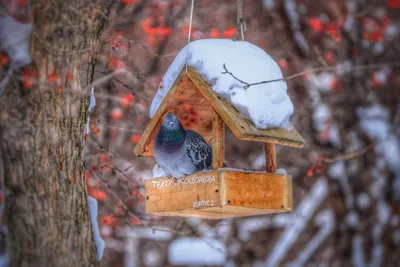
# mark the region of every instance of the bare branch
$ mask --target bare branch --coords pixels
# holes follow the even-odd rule
[[[362,155],[366,153],[370,150],[374,148],[375,144],[369,144],[369,145],[365,147],[360,150],[337,156],[333,158],[322,158],[322,161],[326,163],[331,164],[338,161],[347,160],[353,159]]]
[[[247,89],[251,86],[269,83],[283,81],[287,81],[307,74],[324,71],[333,71],[337,70],[340,66],[341,65],[332,66],[328,66],[320,67],[303,71],[299,73],[294,74],[285,78],[276,79],[263,81],[254,83],[248,83],[236,77],[233,73],[229,72],[226,66],[226,64],[223,64],[224,72],[221,72],[221,74],[228,74],[230,75],[236,80],[245,85],[242,88]],[[351,68],[351,71],[364,70],[369,70],[381,68],[387,66],[396,67],[400,66],[400,62],[389,62],[391,63],[377,64],[372,64],[355,66]]]

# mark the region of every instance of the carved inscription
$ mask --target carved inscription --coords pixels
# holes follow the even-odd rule
[[[215,205],[215,200],[201,200],[197,201],[194,201],[193,204],[193,208],[210,207],[216,206]]]
[[[209,183],[216,182],[216,177],[214,176],[200,176],[196,177],[192,177],[183,179],[178,179],[176,183],[173,179],[161,181],[152,181],[153,188],[159,189],[164,188],[168,188],[174,186],[176,186],[182,184],[194,184]]]

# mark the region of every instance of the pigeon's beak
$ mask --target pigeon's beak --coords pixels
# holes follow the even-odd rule
[[[172,121],[167,124],[172,125],[175,123]]]

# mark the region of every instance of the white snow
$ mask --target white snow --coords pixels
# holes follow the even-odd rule
[[[387,224],[390,218],[392,211],[391,207],[390,206],[385,200],[381,199],[377,201],[377,215],[379,222],[379,223],[384,225]]]
[[[225,245],[221,242],[215,239],[205,238],[201,239],[192,237],[183,237],[175,240],[171,243],[169,247],[168,254],[169,263],[173,265],[193,265],[197,264],[206,265],[221,265],[225,263],[226,257],[226,250]]]
[[[265,153],[263,152],[256,156],[251,160],[251,164],[253,169],[258,170],[264,167],[265,167]]]
[[[344,173],[346,173],[344,163],[343,161],[338,161],[330,165],[328,173],[330,177],[335,179],[339,179],[347,174]]]
[[[152,173],[152,178],[157,178],[164,177],[168,176],[168,175],[163,168],[160,167],[160,165],[156,164],[155,165],[153,168]]]
[[[377,141],[381,141],[387,138],[390,129],[388,128],[390,127],[387,121],[389,118],[389,111],[385,108],[380,105],[376,104],[369,107],[363,108],[361,107],[357,108],[357,113],[360,118],[360,125],[363,131],[372,139]]]
[[[313,123],[315,129],[320,133],[327,131],[326,140],[324,140],[320,138],[321,141],[325,142],[329,141],[330,142],[337,147],[341,146],[341,141],[338,128],[332,119],[331,113],[327,105],[323,104],[324,103],[320,103],[315,105],[315,109],[313,115]]]
[[[276,1],[274,0],[263,0],[264,5],[267,9],[272,10],[276,7]]]
[[[322,202],[326,197],[328,193],[328,186],[326,181],[322,178],[321,178],[315,182],[308,196],[302,202],[298,207],[294,213],[292,219],[292,224],[287,225],[279,240],[275,244],[272,250],[268,256],[265,262],[257,263],[253,266],[278,266],[300,235],[308,225],[313,215]]]
[[[92,226],[94,241],[95,242],[98,254],[99,260],[101,260],[105,246],[105,241],[101,238],[99,230],[99,228],[97,220],[97,215],[98,207],[96,199],[92,197],[88,196],[88,200],[89,210]]]
[[[250,218],[240,221],[238,229],[238,239],[244,242],[250,240],[252,233],[266,229],[275,228],[283,228],[293,223],[293,218],[292,214],[279,214],[272,216],[266,216]]]
[[[16,20],[10,15],[0,16],[0,36],[1,46],[4,51],[6,51],[14,68],[19,68],[23,66],[27,65],[31,63],[30,49],[30,38],[33,26],[32,23],[21,23]]]
[[[155,249],[151,249],[151,250],[146,251],[143,256],[143,261],[146,267],[147,266],[159,266],[162,255],[160,252]]]
[[[228,250],[230,255],[237,255],[241,250],[241,243],[239,242],[231,242],[229,245]]]
[[[313,239],[309,241],[305,247],[300,253],[298,257],[295,261],[289,263],[288,266],[293,267],[297,267],[304,266],[314,254],[315,252],[320,246],[325,239],[333,232],[335,225],[335,215],[333,211],[329,209],[326,209],[317,214],[314,220],[316,225],[320,226],[321,230],[314,235]]]
[[[4,255],[0,255],[0,267],[8,267],[9,265],[9,255],[7,254],[2,254]]]
[[[280,174],[287,175],[287,171],[285,169],[281,168],[279,170],[278,168],[275,172],[275,174]]]
[[[90,100],[88,110],[88,117],[86,125],[86,134],[89,134],[90,132],[90,114],[95,106],[96,104],[96,102],[94,92],[94,87],[91,88],[90,96]]]
[[[264,51],[258,47],[246,41],[235,41],[227,39],[201,39],[193,42],[184,47],[178,54],[170,66],[160,83],[160,87],[153,100],[150,110],[150,116],[152,117],[175,80],[186,63],[197,70],[202,76],[212,84],[212,89],[217,93],[223,97],[235,107],[245,116],[258,128],[268,128],[272,127],[289,128],[290,125],[289,120],[294,111],[294,107],[287,93],[287,87],[286,82],[282,81],[274,82],[251,86],[245,90],[245,84],[238,81],[228,74],[222,74],[224,71],[223,65],[225,64],[228,71],[232,73],[237,78],[247,83],[254,83],[283,78],[281,70],[276,62]]]
[[[364,267],[366,266],[364,252],[362,247],[363,243],[362,237],[358,234],[356,236],[352,238],[352,262],[353,266],[358,267]]]
[[[371,199],[369,195],[366,193],[361,193],[357,198],[357,204],[360,209],[365,209],[369,207],[370,207],[371,203]]]
[[[169,228],[165,226],[158,226],[153,229],[152,229],[148,227],[141,226],[135,227],[125,226],[127,227],[119,228],[118,231],[118,235],[121,237],[130,237],[146,239],[150,239],[156,241],[167,241],[171,239],[172,239],[172,229]]]
[[[344,193],[346,206],[348,209],[352,209],[354,205],[354,197],[352,193],[351,187],[349,182],[347,173],[345,169],[345,166],[343,161],[338,161],[336,162],[330,166],[329,171],[329,177],[338,181],[342,191]]]
[[[353,228],[357,228],[359,225],[359,215],[356,211],[352,211],[348,213],[346,217],[346,222],[349,227]]]
[[[33,26],[32,27],[32,23],[21,23],[16,20],[11,15],[0,16],[0,41],[1,47],[8,55],[10,59],[11,64],[0,83],[0,96],[4,90],[8,83],[8,81],[15,69],[22,67],[31,63],[30,48],[30,38]]]
[[[325,129],[327,124],[331,117],[329,109],[325,104],[319,104],[318,107],[317,105],[313,114],[314,126],[317,131],[321,131]]]
[[[393,183],[393,191],[396,199],[400,199],[400,141],[394,133],[391,128],[390,118],[388,109],[378,104],[375,104],[369,107],[361,108],[357,108],[357,114],[360,119],[360,125],[362,129],[368,137],[377,142],[375,148],[375,152],[382,155],[387,165],[396,177]]]
[[[374,72],[374,76],[376,80],[379,84],[386,84],[388,80],[391,73],[391,68],[387,66],[386,66],[380,70]]]
[[[323,92],[328,92],[332,89],[331,86],[333,82],[337,79],[335,74],[330,72],[323,72],[318,75],[316,75],[318,88],[320,90]]]
[[[300,25],[301,25],[300,21],[300,17],[297,11],[297,5],[295,1],[293,0],[284,0],[284,7],[285,11],[290,23],[290,27],[297,45],[302,51],[305,55],[309,54],[310,49],[308,44],[302,32]]]
[[[370,262],[366,262],[365,257],[363,246],[364,239],[360,234],[356,234],[353,238],[352,243],[352,260],[353,266],[358,267],[363,267],[368,266],[373,267],[378,266],[382,266],[383,255],[384,255],[383,247],[380,241],[382,233],[382,226],[378,224],[379,225],[374,225],[373,232],[373,244],[372,251],[367,253],[372,255],[368,258],[371,258]]]

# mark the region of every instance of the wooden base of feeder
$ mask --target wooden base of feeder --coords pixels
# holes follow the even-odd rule
[[[146,212],[152,214],[166,216],[173,216],[194,217],[206,219],[220,219],[232,217],[250,216],[264,214],[287,212],[292,210],[292,180],[291,176],[279,174],[274,174],[262,172],[246,172],[241,170],[227,169],[220,169],[209,171],[199,172],[183,178],[177,179],[164,177],[146,180],[145,186],[147,195],[146,199]]]

